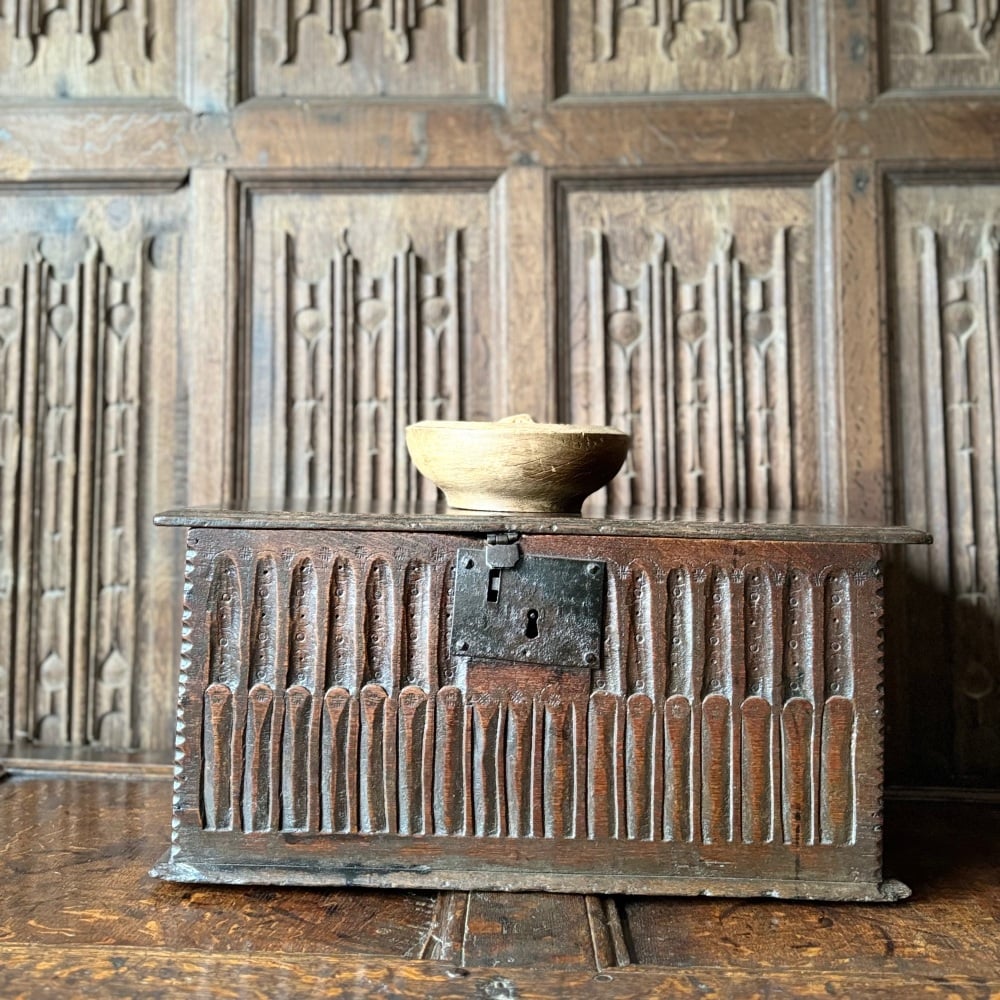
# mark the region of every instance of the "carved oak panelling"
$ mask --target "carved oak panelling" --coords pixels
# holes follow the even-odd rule
[[[382,97],[479,95],[485,93],[488,79],[488,0],[289,0],[279,5],[266,0],[254,0],[252,24],[252,78],[249,92],[255,96]]]
[[[576,95],[655,95],[675,93],[802,91],[813,89],[818,73],[811,66],[818,25],[822,23],[821,5],[798,0],[562,0],[558,7],[564,48],[560,52],[561,90]]]
[[[888,36],[888,85],[894,89],[937,90],[996,88],[1000,83],[1000,0],[900,0],[882,5]]]
[[[834,337],[821,341],[815,332],[825,290],[815,287],[816,256],[823,244],[814,221],[816,192],[806,186],[777,188],[571,191],[566,198],[568,306],[560,343],[569,378],[565,417],[576,422],[615,425],[631,433],[633,442],[625,467],[607,491],[615,509],[632,504],[685,507],[814,508],[835,495],[835,457],[819,448],[824,419],[832,419],[836,363]]]
[[[251,326],[247,343],[251,358],[247,476],[253,494],[319,499],[352,498],[360,502],[435,495],[433,484],[417,476],[405,450],[405,424],[422,419],[482,419],[491,415],[491,379],[486,376],[495,346],[488,252],[490,197],[485,191],[460,189],[446,195],[430,191],[369,193],[253,194],[251,204],[252,251]]]
[[[727,561],[672,561],[667,549],[629,543],[599,543],[609,572],[603,662],[597,671],[480,662],[451,654],[448,639],[454,572],[453,539],[378,533],[299,536],[192,530],[187,601],[180,760],[190,760],[197,730],[203,754],[196,801],[201,829],[213,830],[635,841],[717,845],[853,845],[858,838],[860,786],[855,751],[861,735],[855,688],[870,693],[879,680],[870,669],[881,625],[881,578],[870,547],[842,562],[769,563],[737,553]]]
[[[163,733],[147,731],[136,717],[135,696],[148,672],[170,671],[171,652],[151,640],[152,617],[145,603],[149,572],[167,570],[162,543],[151,539],[150,519],[157,504],[170,495],[172,458],[160,448],[173,437],[157,406],[172,410],[175,382],[170,361],[178,323],[178,292],[183,204],[176,195],[76,197],[0,193],[0,679],[0,718],[4,735],[29,736],[45,743],[91,740],[116,746],[161,742]]]
[[[897,377],[895,410],[900,516],[933,532],[935,546],[907,554],[907,628],[898,631],[900,645],[893,658],[913,680],[907,687],[929,693],[920,710],[932,713],[927,739],[940,742],[948,731],[954,732],[954,748],[944,747],[962,778],[1000,777],[1000,611],[1000,227],[1000,186],[971,184],[959,186],[899,186],[894,193],[893,247],[897,293],[893,328]],[[945,676],[950,677],[954,701],[950,711],[940,692]]]
[[[176,8],[174,0],[118,0],[114,3],[95,0],[4,0],[0,4],[0,98],[27,98],[168,97],[175,93],[177,81]]]

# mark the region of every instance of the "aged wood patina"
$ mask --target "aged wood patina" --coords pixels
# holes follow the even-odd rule
[[[607,518],[455,513],[430,505],[371,512],[273,510],[256,504],[243,509],[173,511],[157,521],[188,529],[173,842],[156,874],[186,881],[723,895],[885,900],[907,895],[905,885],[882,882],[882,543],[927,541],[921,531],[840,524],[817,515],[790,516],[642,513]]]

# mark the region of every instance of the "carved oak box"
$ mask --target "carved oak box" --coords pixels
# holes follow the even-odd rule
[[[882,543],[927,540],[909,529],[737,520],[692,521],[450,513],[433,511],[380,514],[196,511],[168,512],[157,522],[188,527],[172,846],[155,873],[181,881],[729,895],[884,900],[909,893],[881,875],[882,717]]]

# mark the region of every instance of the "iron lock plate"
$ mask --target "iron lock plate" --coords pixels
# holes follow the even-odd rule
[[[600,666],[603,635],[604,600],[606,567],[602,561],[519,554],[515,546],[489,546],[485,549],[463,548],[457,552],[451,650],[455,655],[533,664],[594,669]]]

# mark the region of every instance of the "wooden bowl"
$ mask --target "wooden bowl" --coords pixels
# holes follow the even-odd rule
[[[549,513],[578,513],[585,498],[605,485],[621,469],[631,440],[628,434],[610,427],[535,423],[529,416],[519,415],[496,422],[424,421],[406,427],[406,442],[413,464],[442,490],[450,507],[462,509]]]

